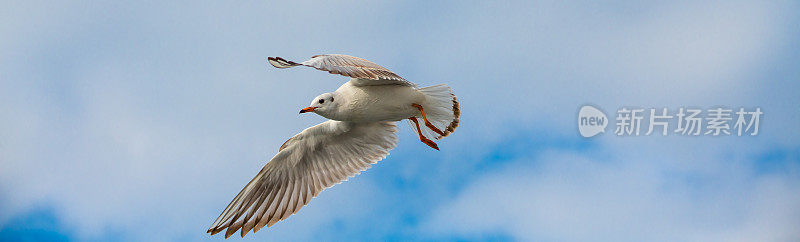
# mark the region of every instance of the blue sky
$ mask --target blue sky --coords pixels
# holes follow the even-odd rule
[[[180,241],[221,240],[222,236],[208,237],[205,230],[238,191],[251,179],[287,138],[324,118],[296,113],[316,95],[334,90],[347,79],[308,69],[277,70],[266,65],[267,55],[299,60],[321,53],[343,53],[370,59],[423,86],[447,83],[459,97],[463,114],[456,134],[441,141],[439,153],[420,143],[409,128],[400,129],[400,143],[390,156],[364,173],[325,191],[297,214],[268,229],[247,236],[244,240],[413,240],[660,241],[800,241],[800,94],[800,36],[800,5],[790,1],[650,2],[418,2],[388,3],[347,1],[342,3],[288,2],[56,2],[4,2],[0,17],[0,240],[133,241]],[[610,115],[620,107],[761,107],[764,112],[759,136],[727,137],[644,136],[623,138],[609,132],[589,139],[580,137],[575,124],[579,107],[594,104]]]

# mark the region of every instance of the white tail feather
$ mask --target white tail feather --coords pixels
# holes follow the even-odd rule
[[[440,139],[452,133],[458,127],[460,112],[459,104],[456,97],[450,88],[445,84],[431,86],[417,89],[426,96],[426,101],[422,105],[428,121],[445,134],[440,135],[424,125],[422,115],[416,116],[420,122],[421,133],[428,139]],[[409,121],[409,125],[417,132],[416,125]]]

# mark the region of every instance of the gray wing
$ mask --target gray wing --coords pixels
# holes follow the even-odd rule
[[[324,55],[317,55],[306,61],[299,63],[286,60],[280,57],[268,57],[269,63],[277,68],[288,68],[296,66],[306,66],[311,67],[331,73],[351,77],[354,84],[358,86],[365,85],[395,85],[416,86],[415,84],[407,81],[398,75],[383,67],[367,60],[360,58],[346,55],[336,54],[328,54]]]
[[[323,190],[356,175],[386,157],[397,144],[396,127],[395,122],[353,123],[330,120],[304,130],[287,141],[278,152],[230,203],[207,231],[213,235],[227,229],[225,239],[241,228],[241,237],[252,229],[255,233],[265,226],[269,227],[295,213]]]

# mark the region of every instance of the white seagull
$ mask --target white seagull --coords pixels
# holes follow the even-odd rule
[[[286,141],[276,154],[230,203],[207,231],[211,236],[226,229],[225,239],[240,229],[242,237],[251,230],[256,232],[265,226],[269,227],[295,213],[323,190],[356,175],[386,157],[397,144],[396,121],[407,119],[422,142],[434,149],[439,149],[434,141],[449,135],[458,126],[460,113],[459,104],[450,88],[444,84],[421,88],[387,69],[367,60],[347,55],[330,54],[313,56],[310,60],[298,63],[278,57],[268,57],[269,63],[278,68],[287,68],[297,66],[306,66],[352,78],[333,92],[320,95],[312,100],[310,106],[302,109],[300,113],[313,112],[330,120],[308,128]]]

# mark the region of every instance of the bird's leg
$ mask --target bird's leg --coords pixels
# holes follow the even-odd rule
[[[423,108],[421,105],[416,104],[412,104],[412,106],[416,108],[420,111],[423,118],[426,126],[438,134],[442,136],[444,136],[444,133],[428,121]]]
[[[429,139],[428,139],[422,135],[418,120],[417,119],[416,117],[410,117],[409,119],[414,123],[417,129],[417,131],[421,141],[422,142],[434,149],[439,150],[438,145]]]

